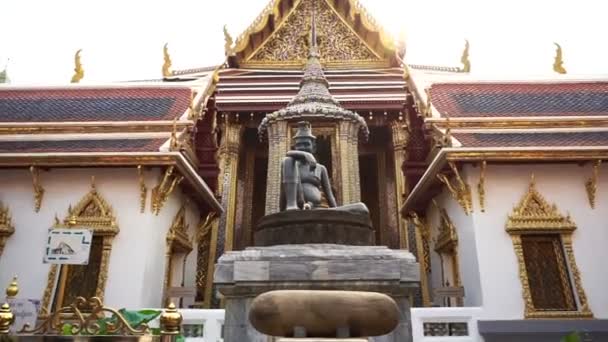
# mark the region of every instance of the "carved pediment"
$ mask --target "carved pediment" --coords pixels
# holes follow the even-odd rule
[[[1,201],[0,203],[0,237],[5,236],[9,236],[13,234],[14,232],[14,226],[13,228],[11,217],[8,206],[5,206]]]
[[[438,252],[449,252],[455,248],[457,244],[458,240],[456,229],[445,209],[440,207],[435,204],[436,207],[439,211],[440,216],[440,220],[438,229],[439,233],[436,239],[435,244],[435,250]]]
[[[182,205],[175,217],[169,230],[167,235],[167,239],[168,247],[173,250],[184,252],[190,252],[193,248],[191,240],[188,234],[188,225],[186,222],[186,206]]]
[[[375,24],[367,12],[356,2],[344,0],[339,1],[317,0],[300,0],[290,4],[282,5],[280,0],[268,8],[250,29],[237,40],[234,50],[240,67],[289,67],[298,68],[304,65],[309,51],[309,38],[313,13],[316,22],[317,40],[322,63],[327,67],[350,67],[354,66],[387,67],[394,64],[394,47],[392,41],[388,44],[387,34]]]
[[[509,216],[506,228],[509,233],[537,232],[539,233],[557,231],[573,231],[577,227],[571,220],[569,216],[564,216],[559,213],[556,206],[549,203],[545,199],[537,190],[534,179],[532,179],[527,192],[523,197],[517,207],[514,208],[513,213]]]
[[[74,206],[69,205],[68,214],[61,224],[57,218],[54,227],[59,228],[81,227],[91,229],[95,234],[108,235],[116,235],[119,231],[115,218],[113,215],[111,206],[107,203],[105,199],[99,194],[95,185],[94,180],[92,180],[90,191]]]

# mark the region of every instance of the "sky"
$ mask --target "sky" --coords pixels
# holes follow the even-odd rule
[[[81,48],[85,75],[81,83],[99,83],[160,78],[163,60],[162,47],[168,42],[174,70],[222,64],[224,57],[224,40],[222,29],[225,24],[235,39],[257,16],[270,0],[52,0],[0,0],[0,71],[10,57],[7,69],[13,85],[39,85],[68,83],[73,73],[75,51]],[[406,63],[451,66],[458,66],[465,39],[470,41],[471,75],[481,77],[555,77],[552,67],[555,50],[554,42],[559,42],[563,48],[564,65],[570,75],[608,76],[608,19],[608,1],[597,0],[359,0],[377,20],[396,37],[404,32],[407,46]]]

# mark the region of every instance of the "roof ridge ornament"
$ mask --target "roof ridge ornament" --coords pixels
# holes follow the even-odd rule
[[[164,62],[162,66],[162,76],[164,77],[168,77],[172,76],[171,65],[172,67],[172,62],[168,49],[168,43],[165,43],[163,47],[163,56]]]
[[[74,57],[74,64],[75,62],[74,72],[75,72],[71,79],[71,83],[79,83],[82,79],[84,76],[84,70],[81,61],[81,55],[82,49],[78,49]]]
[[[567,72],[563,65],[563,53],[561,45],[556,42],[553,43],[556,47],[556,53],[553,68],[554,71],[559,74],[566,74]]]
[[[469,40],[465,38],[465,46],[461,56],[462,69],[461,67],[460,71],[465,73],[469,73],[471,69],[471,64],[469,58],[469,51],[470,47]]]

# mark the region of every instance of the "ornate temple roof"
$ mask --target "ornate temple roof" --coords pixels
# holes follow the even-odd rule
[[[275,121],[280,120],[308,120],[312,119],[345,120],[356,122],[366,138],[369,134],[369,130],[365,121],[362,117],[355,113],[342,107],[329,91],[329,84],[324,74],[323,69],[319,60],[320,54],[317,44],[316,21],[316,14],[313,10],[308,57],[304,70],[303,76],[300,82],[300,88],[295,97],[291,100],[287,106],[279,110],[269,114],[263,119],[258,129],[260,136],[264,135],[269,125]]]
[[[0,88],[0,122],[77,122],[100,121],[139,121],[172,120],[183,115],[191,105],[192,99],[192,90],[187,87],[164,87],[160,85],[156,87],[113,87],[109,88],[99,87],[27,88]]]
[[[429,88],[433,107],[441,116],[458,117],[529,117],[548,116],[552,117],[575,116],[608,116],[608,82],[603,81],[567,82],[498,82],[444,83],[434,84]]]
[[[499,147],[570,147],[599,146],[608,147],[608,127],[603,130],[590,129],[565,131],[547,130],[521,131],[517,132],[511,131],[506,132],[498,130],[490,132],[465,132],[453,131],[452,135],[462,147],[476,147],[480,148]]]
[[[166,138],[142,138],[128,139],[124,138],[104,139],[83,139],[83,137],[78,137],[68,140],[49,140],[7,141],[0,141],[0,153],[9,153],[19,151],[20,153],[43,152],[61,152],[65,153],[70,152],[157,152],[160,148],[167,140]]]
[[[392,38],[356,0],[272,0],[248,29],[237,38],[235,45],[231,46],[231,38],[227,37],[227,53],[231,67],[250,68],[301,68],[305,63],[308,51],[307,38],[310,27],[309,19],[311,11],[316,10],[320,50],[320,60],[327,68],[362,67],[395,67],[400,64],[395,56],[397,49]]]

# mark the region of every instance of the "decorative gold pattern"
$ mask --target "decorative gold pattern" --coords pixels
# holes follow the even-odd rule
[[[448,215],[446,210],[438,206],[435,200],[431,201],[437,209],[439,213],[440,219],[438,230],[439,233],[434,242],[435,247],[435,251],[444,253],[448,253],[456,249],[458,242],[457,232],[456,229]]]
[[[113,322],[107,322],[107,334],[130,335],[141,335],[149,333],[148,325],[144,323],[136,327],[132,327],[120,312],[114,309],[104,306],[100,298],[94,297],[88,300],[82,297],[77,297],[75,301],[70,305],[59,309],[49,315],[37,326],[31,329],[27,322],[22,328],[17,327],[20,334],[53,335],[61,335],[64,325],[71,324],[71,335],[96,335],[100,333],[100,326],[97,322],[100,317],[104,317],[109,314],[117,319]]]
[[[9,331],[10,331],[10,327],[13,322],[15,317],[11,310],[10,311],[10,307],[8,303],[4,303],[0,308],[0,337],[8,335]]]
[[[234,49],[233,47],[234,43],[233,39],[229,33],[227,29],[227,25],[224,25],[223,30],[225,43],[224,46],[225,52],[225,56],[230,56],[234,55]]]
[[[397,208],[401,208],[407,195],[406,179],[401,168],[402,164],[406,159],[406,148],[410,138],[410,134],[406,127],[402,121],[393,121],[391,124],[393,143],[393,154],[395,178],[396,201]],[[400,244],[401,248],[408,248],[407,244],[409,240],[408,235],[407,223],[403,217],[399,214],[397,209],[397,221],[400,238]]]
[[[162,313],[160,317],[161,329],[161,335],[179,335],[180,333],[182,320],[183,320],[182,316],[177,310],[174,303],[169,303],[167,309]]]
[[[188,229],[189,225],[186,222],[186,204],[182,204],[175,217],[167,234],[166,239],[165,271],[164,280],[164,292],[163,290],[165,300],[169,300],[167,293],[171,284],[171,277],[173,272],[172,265],[172,257],[177,254],[187,254],[192,251],[193,248],[191,239],[188,235]]]
[[[597,160],[593,165],[592,174],[591,178],[590,178],[585,182],[585,186],[590,206],[593,210],[595,208],[596,198],[597,186],[599,175],[599,168],[601,164],[601,160]]]
[[[485,212],[485,179],[487,163],[485,160],[481,162],[480,169],[480,176],[479,181],[477,187],[481,212]]]
[[[506,226],[506,231],[510,234],[514,245],[514,249],[518,262],[520,280],[522,285],[525,308],[524,314],[526,318],[592,318],[593,316],[588,305],[587,300],[573,252],[571,236],[576,227],[569,216],[563,217],[557,210],[556,205],[550,205],[536,189],[534,177],[533,175],[528,190],[518,205],[509,216]],[[540,233],[556,233],[560,235],[570,271],[574,282],[573,287],[578,297],[579,307],[577,311],[544,311],[536,309],[533,303],[522,244],[521,234],[537,234]]]
[[[172,76],[172,72],[171,69],[172,63],[170,55],[168,49],[168,43],[165,43],[163,47],[163,55],[162,76],[164,77],[168,77]]]
[[[15,230],[12,224],[11,216],[9,210],[8,206],[4,206],[4,204],[0,201],[0,256],[1,256],[8,237],[12,235]]]
[[[276,24],[278,17],[280,0],[271,0],[270,2],[264,9],[260,14],[244,32],[238,37],[236,41],[235,52],[239,52],[245,49],[249,42],[251,35],[260,31],[265,27],[271,15],[274,15],[274,21]]]
[[[459,70],[462,72],[466,72],[466,73],[470,72],[471,68],[471,64],[469,58],[469,50],[470,46],[468,40],[465,40],[465,47],[462,54],[461,58],[462,68]]]
[[[84,70],[81,61],[81,55],[82,49],[80,49],[75,53],[74,60],[75,65],[74,72],[75,72],[71,79],[71,83],[79,83],[82,79],[84,76]]]
[[[315,6],[315,17],[317,30],[319,50],[322,61],[332,62],[365,61],[376,62],[380,60],[376,54],[368,47],[363,42],[357,35],[330,7],[325,1],[300,1],[296,8],[292,11],[281,25],[273,34],[247,62],[252,63],[267,63],[288,62],[300,64],[306,59],[309,51],[308,40],[308,34],[310,30],[311,12]]]
[[[103,237],[103,247],[98,278],[97,287],[94,295],[103,301],[109,266],[109,262],[113,238],[119,231],[115,217],[113,216],[111,207],[100,195],[97,191],[93,178],[92,178],[91,189],[73,208],[70,204],[68,214],[62,222],[56,222],[53,228],[62,228],[85,227],[93,232],[94,235],[98,235]],[[47,313],[51,303],[51,298],[54,290],[64,286],[61,284],[57,284],[57,274],[59,270],[58,265],[51,265],[49,271],[46,288],[43,295],[41,310],[42,315]]]
[[[151,196],[151,200],[152,212],[157,216],[160,212],[160,211],[171,194],[175,188],[183,179],[183,177],[178,175],[174,175],[174,166],[169,166],[161,176],[160,181],[158,185],[152,189]]]
[[[466,215],[472,212],[472,199],[470,186],[464,182],[456,166],[453,162],[447,162],[456,178],[456,184],[452,184],[448,177],[442,174],[437,174],[438,179],[445,184],[452,197],[458,202],[463,209]]]
[[[197,250],[197,271],[196,275],[197,297],[197,301],[205,300],[206,288],[210,272],[210,260],[209,260],[213,227],[218,218],[214,211],[207,215],[205,219],[200,222],[197,229],[197,235],[196,240],[198,245]]]
[[[430,299],[428,275],[431,271],[430,250],[429,246],[430,236],[430,227],[413,211],[409,213],[409,218],[416,228],[416,244],[417,248],[421,274],[421,289],[423,304],[425,307],[429,307],[431,303]]]
[[[561,46],[557,43],[553,43],[556,47],[556,53],[553,66],[553,70],[557,73],[562,74],[566,74],[567,72],[563,65],[563,52]]]
[[[140,165],[137,166],[140,195],[140,213],[144,213],[145,211],[146,200],[147,194],[147,188],[145,184],[145,180],[143,167]]]
[[[33,188],[34,192],[34,204],[35,202],[34,210],[35,212],[39,212],[44,194],[45,190],[44,189],[40,184],[39,171],[39,169],[34,166],[30,166],[30,171],[32,175]]]

